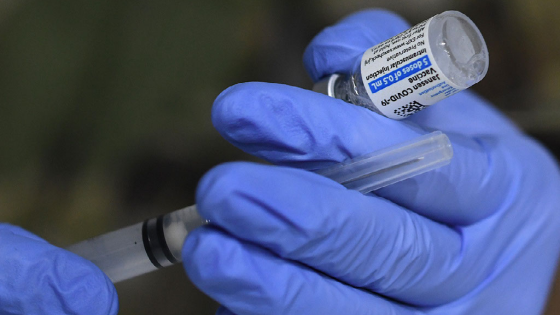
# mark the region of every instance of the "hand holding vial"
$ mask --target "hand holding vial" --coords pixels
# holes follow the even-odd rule
[[[213,224],[195,230],[187,237],[183,252],[183,263],[190,278],[198,287],[223,305],[218,314],[388,314],[409,315],[540,314],[545,304],[560,250],[560,177],[555,159],[483,99],[470,91],[460,92],[401,121],[389,119],[370,110],[313,92],[278,84],[248,83],[228,88],[214,103],[213,124],[227,140],[245,151],[284,167],[237,163],[218,166],[202,178],[197,191],[197,210]],[[362,195],[323,177],[303,170],[317,170],[427,133],[435,129],[447,133],[453,145],[454,157],[449,165],[378,190],[374,194]],[[348,75],[354,73],[356,61],[368,49],[408,29],[408,25],[399,17],[385,11],[365,11],[350,16],[319,34],[310,44],[304,56],[306,68],[315,82],[336,73]],[[454,45],[478,51],[476,45],[451,36],[447,45],[450,63],[437,63],[442,70],[465,66],[473,71],[446,81],[459,87],[471,85],[487,70],[473,54],[461,55]],[[430,77],[418,77],[424,69],[399,82],[415,85]],[[455,32],[455,22],[449,20],[445,30],[448,35]],[[401,55],[390,61],[397,62],[409,55]],[[374,94],[396,87],[395,83]],[[438,72],[440,80],[450,73]]]
[[[403,119],[437,102],[471,86],[480,81],[487,74],[489,63],[489,54],[482,35],[474,23],[465,15],[456,11],[447,11],[425,21],[367,50],[357,58],[350,74],[334,74],[326,77],[315,85],[314,90],[369,109],[379,114],[395,119]]]

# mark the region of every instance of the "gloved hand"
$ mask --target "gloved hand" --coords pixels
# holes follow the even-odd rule
[[[54,246],[34,235],[18,227],[6,224],[0,224],[0,314],[15,315],[74,314],[78,315],[117,314],[118,308],[117,294],[111,281],[95,266],[90,262],[76,255]]]
[[[239,148],[281,166],[269,166],[246,163],[230,163],[216,167],[201,180],[197,193],[198,210],[213,224],[196,230],[187,238],[183,253],[184,265],[191,280],[201,289],[223,305],[219,314],[446,314],[538,314],[543,310],[558,258],[560,242],[560,179],[556,162],[540,145],[525,135],[481,98],[470,92],[462,92],[403,121],[393,121],[362,108],[306,90],[276,84],[248,83],[229,88],[218,97],[213,108],[213,122],[223,136]],[[324,167],[420,136],[434,129],[445,131],[453,143],[454,157],[450,165],[365,195],[349,190],[334,182],[308,171]],[[318,35],[305,52],[305,65],[314,81],[329,74],[349,72],[355,58],[368,48],[408,28],[402,19],[385,11],[366,11],[351,16]]]

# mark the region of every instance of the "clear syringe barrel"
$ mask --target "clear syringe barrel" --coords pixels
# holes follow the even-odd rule
[[[473,85],[483,79],[489,68],[489,53],[483,37],[474,23],[465,15],[456,11],[446,11],[427,20],[365,51],[363,55],[357,58],[350,73],[334,74],[321,80],[314,86],[313,90],[369,109],[377,113],[393,119],[403,119],[433,104]]]
[[[181,261],[182,246],[188,233],[194,229],[209,222],[200,216],[194,205],[143,222],[78,243],[66,249],[91,261],[107,274],[114,283],[162,268]],[[315,172],[340,183],[349,189],[358,190],[364,194],[448,164],[453,156],[453,152],[450,141],[446,135],[438,131],[420,137],[416,139],[337,164]]]
[[[208,222],[201,218],[194,205],[152,219],[75,244],[66,249],[93,262],[115,283],[180,262],[182,246],[188,233],[198,227]]]
[[[348,189],[355,190],[365,194],[440,167],[449,163],[453,155],[452,146],[447,136],[438,130],[415,139],[342,162],[327,168],[316,171],[317,174],[327,177],[340,183]]]

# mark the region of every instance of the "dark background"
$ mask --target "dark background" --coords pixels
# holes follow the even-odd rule
[[[0,5],[0,221],[17,224],[62,247],[87,238],[192,204],[197,181],[208,169],[224,161],[253,159],[222,140],[210,123],[210,109],[214,98],[224,89],[238,82],[253,81],[275,82],[310,88],[312,84],[302,67],[301,56],[306,45],[321,29],[353,11],[369,7],[380,7],[395,10],[415,24],[445,10],[456,9],[468,14],[482,30],[490,50],[491,64],[487,77],[473,88],[493,102],[527,132],[543,141],[554,153],[559,154],[560,116],[560,69],[559,2],[543,0],[523,1],[519,0],[343,1],[328,0],[306,1],[227,1],[207,0],[175,1],[111,0],[81,1],[1,0]],[[179,265],[117,285],[123,314],[213,314],[218,305],[194,288]],[[560,300],[559,291],[553,294],[549,314],[560,313],[553,301]]]

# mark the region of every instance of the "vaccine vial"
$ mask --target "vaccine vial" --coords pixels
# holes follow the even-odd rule
[[[392,119],[403,119],[482,80],[488,71],[489,55],[484,39],[475,24],[465,15],[456,11],[445,11],[369,49],[357,59],[350,74],[334,74],[320,81],[314,86],[313,90],[369,109]]]

